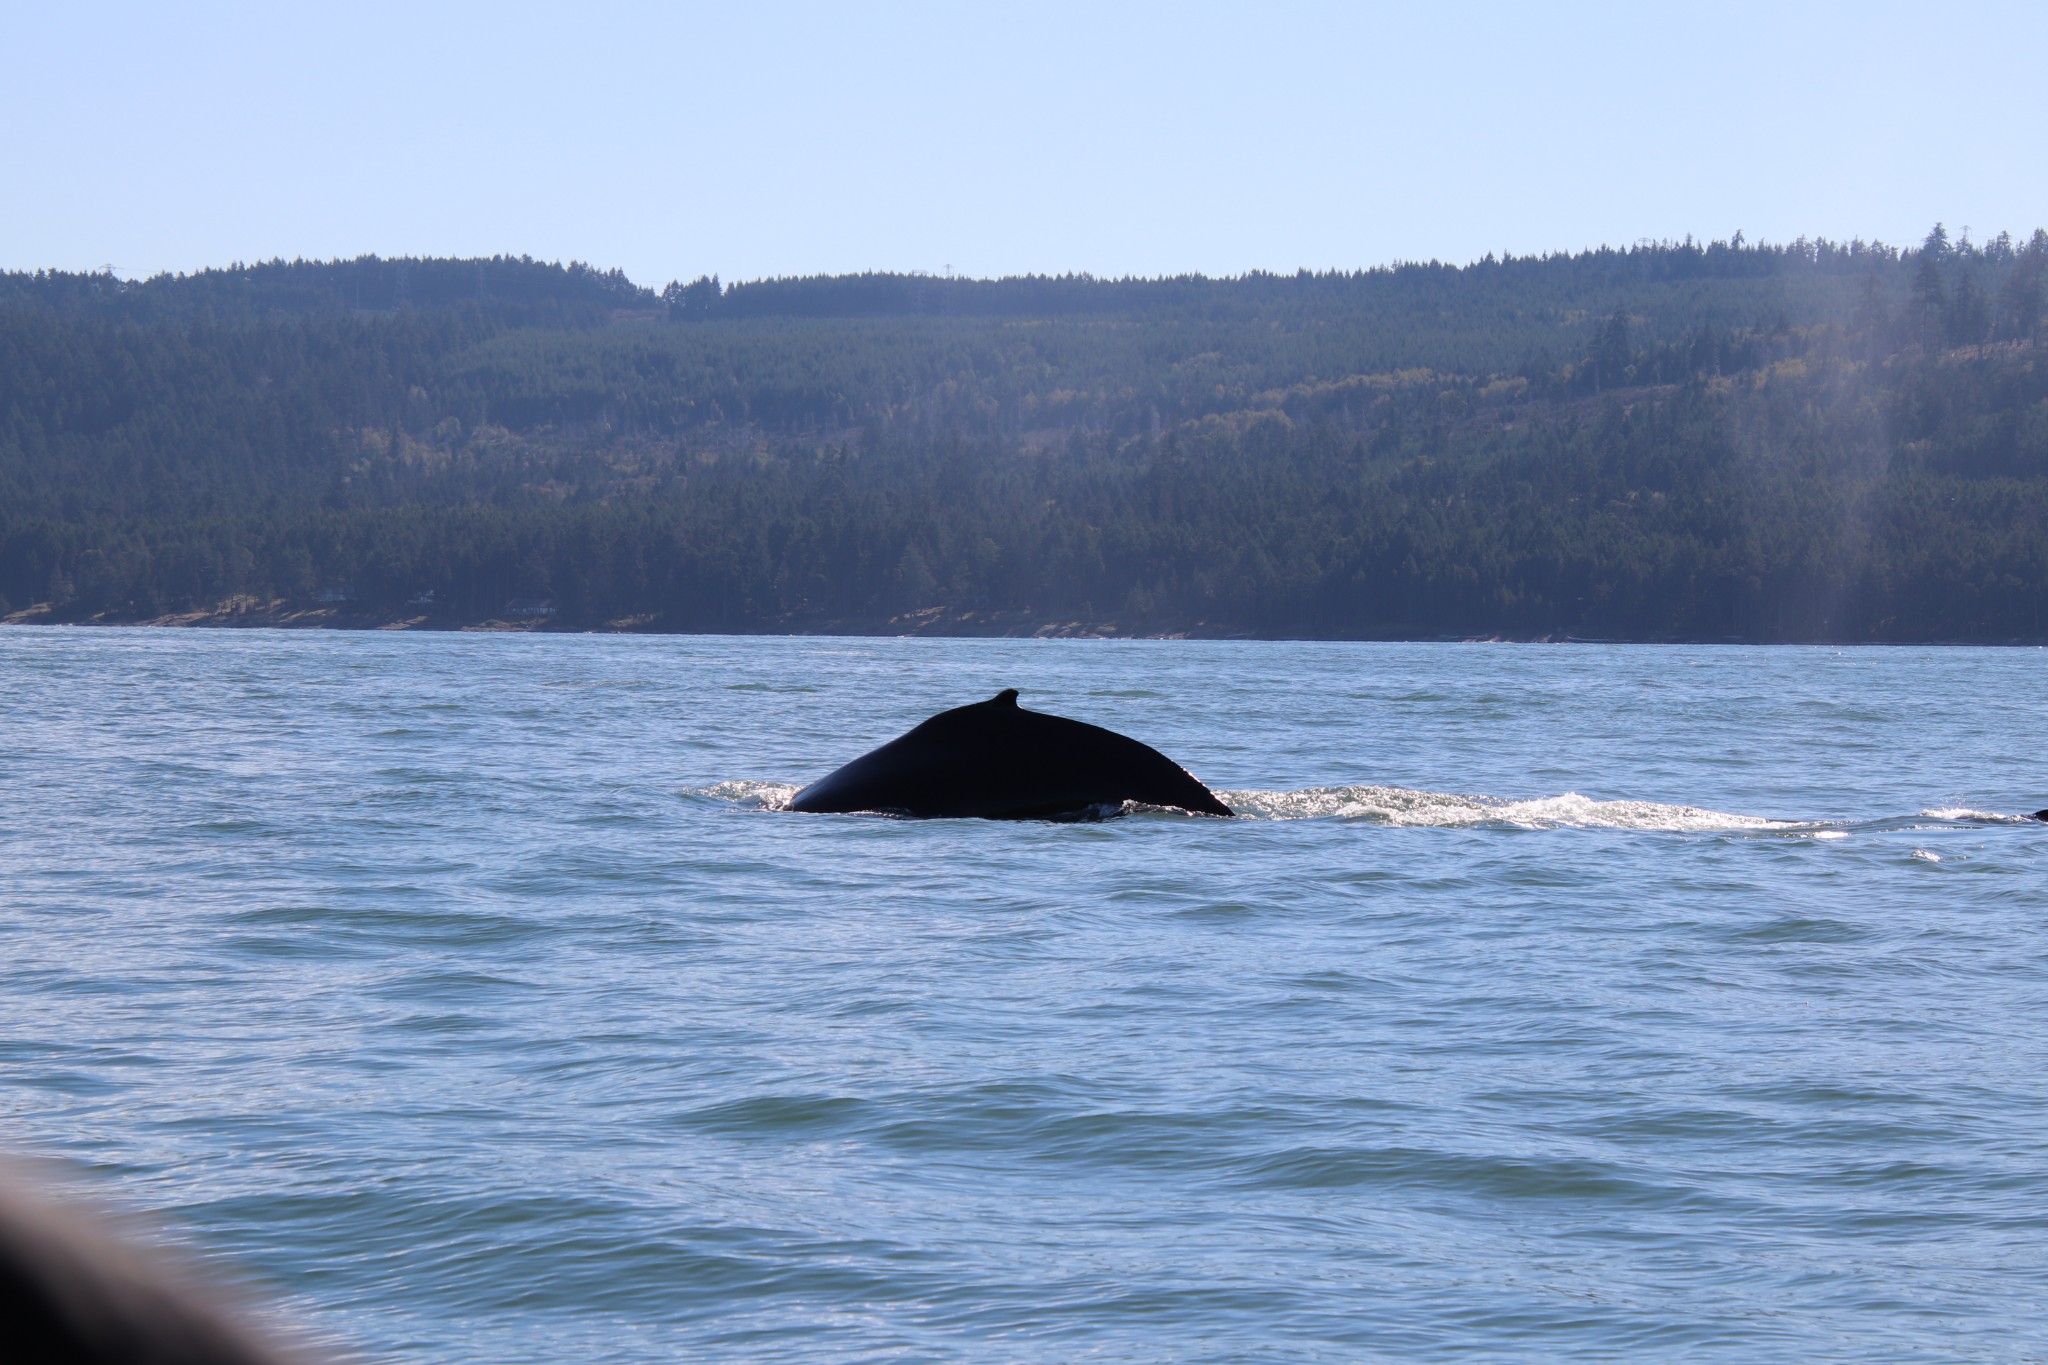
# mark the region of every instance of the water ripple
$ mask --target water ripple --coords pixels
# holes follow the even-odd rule
[[[155,1210],[196,1254],[249,1268],[283,1318],[367,1361],[670,1361],[2028,1360],[2047,1331],[2037,1267],[2048,1211],[2048,829],[2027,757],[2042,749],[2032,652],[467,636],[0,630],[9,727],[0,765],[0,1142],[67,1158],[122,1201]],[[1138,808],[1093,826],[793,816],[797,784],[933,712],[1010,685],[1043,707],[1134,733],[1207,776],[1247,818],[1221,822]]]

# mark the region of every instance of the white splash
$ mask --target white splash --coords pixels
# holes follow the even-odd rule
[[[1644,831],[1699,832],[1800,829],[1800,824],[1688,806],[1629,800],[1596,800],[1574,792],[1522,801],[1374,786],[1314,788],[1294,792],[1243,790],[1218,793],[1241,816],[1270,820],[1325,818],[1355,819],[1400,826],[1462,827],[1507,825],[1535,829],[1581,828]]]
[[[752,809],[783,810],[801,788],[796,784],[746,780],[728,780],[706,787],[688,789],[687,794]]]
[[[1931,851],[1923,849],[1915,849],[1911,856],[1915,859],[1933,863],[1940,863],[1942,860],[1941,856]]]
[[[2009,824],[2026,824],[2035,822],[2032,816],[2007,814],[1962,807],[1941,807],[1922,810],[1919,814],[1923,817],[1952,821],[1962,821],[1976,823]]]

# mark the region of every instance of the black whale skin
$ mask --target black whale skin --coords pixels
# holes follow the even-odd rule
[[[805,788],[792,799],[789,810],[814,813],[883,812],[930,818],[1047,819],[1071,818],[1131,801],[1218,816],[1233,813],[1200,782],[1161,753],[1133,739],[1095,725],[1019,708],[1014,688],[987,701],[944,711]]]

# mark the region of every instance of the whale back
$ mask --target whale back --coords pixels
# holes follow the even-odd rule
[[[924,817],[973,817],[997,819],[1060,819],[1132,801],[1222,816],[1232,812],[1202,784],[1166,756],[1136,740],[1098,726],[1021,708],[1013,688],[989,700],[942,712],[800,791],[789,805],[792,810],[819,813],[878,811]]]

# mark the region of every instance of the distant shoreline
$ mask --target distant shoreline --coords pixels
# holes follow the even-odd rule
[[[0,274],[9,361],[0,378],[0,615],[237,627],[821,633],[970,636],[2041,643],[2048,631],[2048,232],[1964,243],[1937,226],[1915,250],[1804,240],[1783,248],[1694,241],[1536,259],[1218,280],[973,282],[872,274],[721,286],[709,276],[656,297],[617,274],[515,258],[271,263],[120,286],[103,276]]]
[[[888,619],[819,621],[773,627],[739,627],[711,630],[661,626],[651,616],[626,618],[597,625],[559,625],[548,619],[508,620],[493,617],[477,620],[437,614],[396,615],[350,611],[337,607],[294,607],[274,602],[264,607],[173,613],[150,618],[59,618],[44,604],[0,616],[0,627],[56,627],[245,630],[302,630],[408,632],[457,634],[630,635],[892,638],[1170,640],[1290,642],[1752,646],[2045,648],[2048,639],[1875,639],[1696,637],[1586,637],[1563,632],[1539,634],[1506,633],[1343,635],[1258,634],[1197,626],[1185,629],[1134,628],[1117,623],[1012,612],[953,612],[939,607]]]

